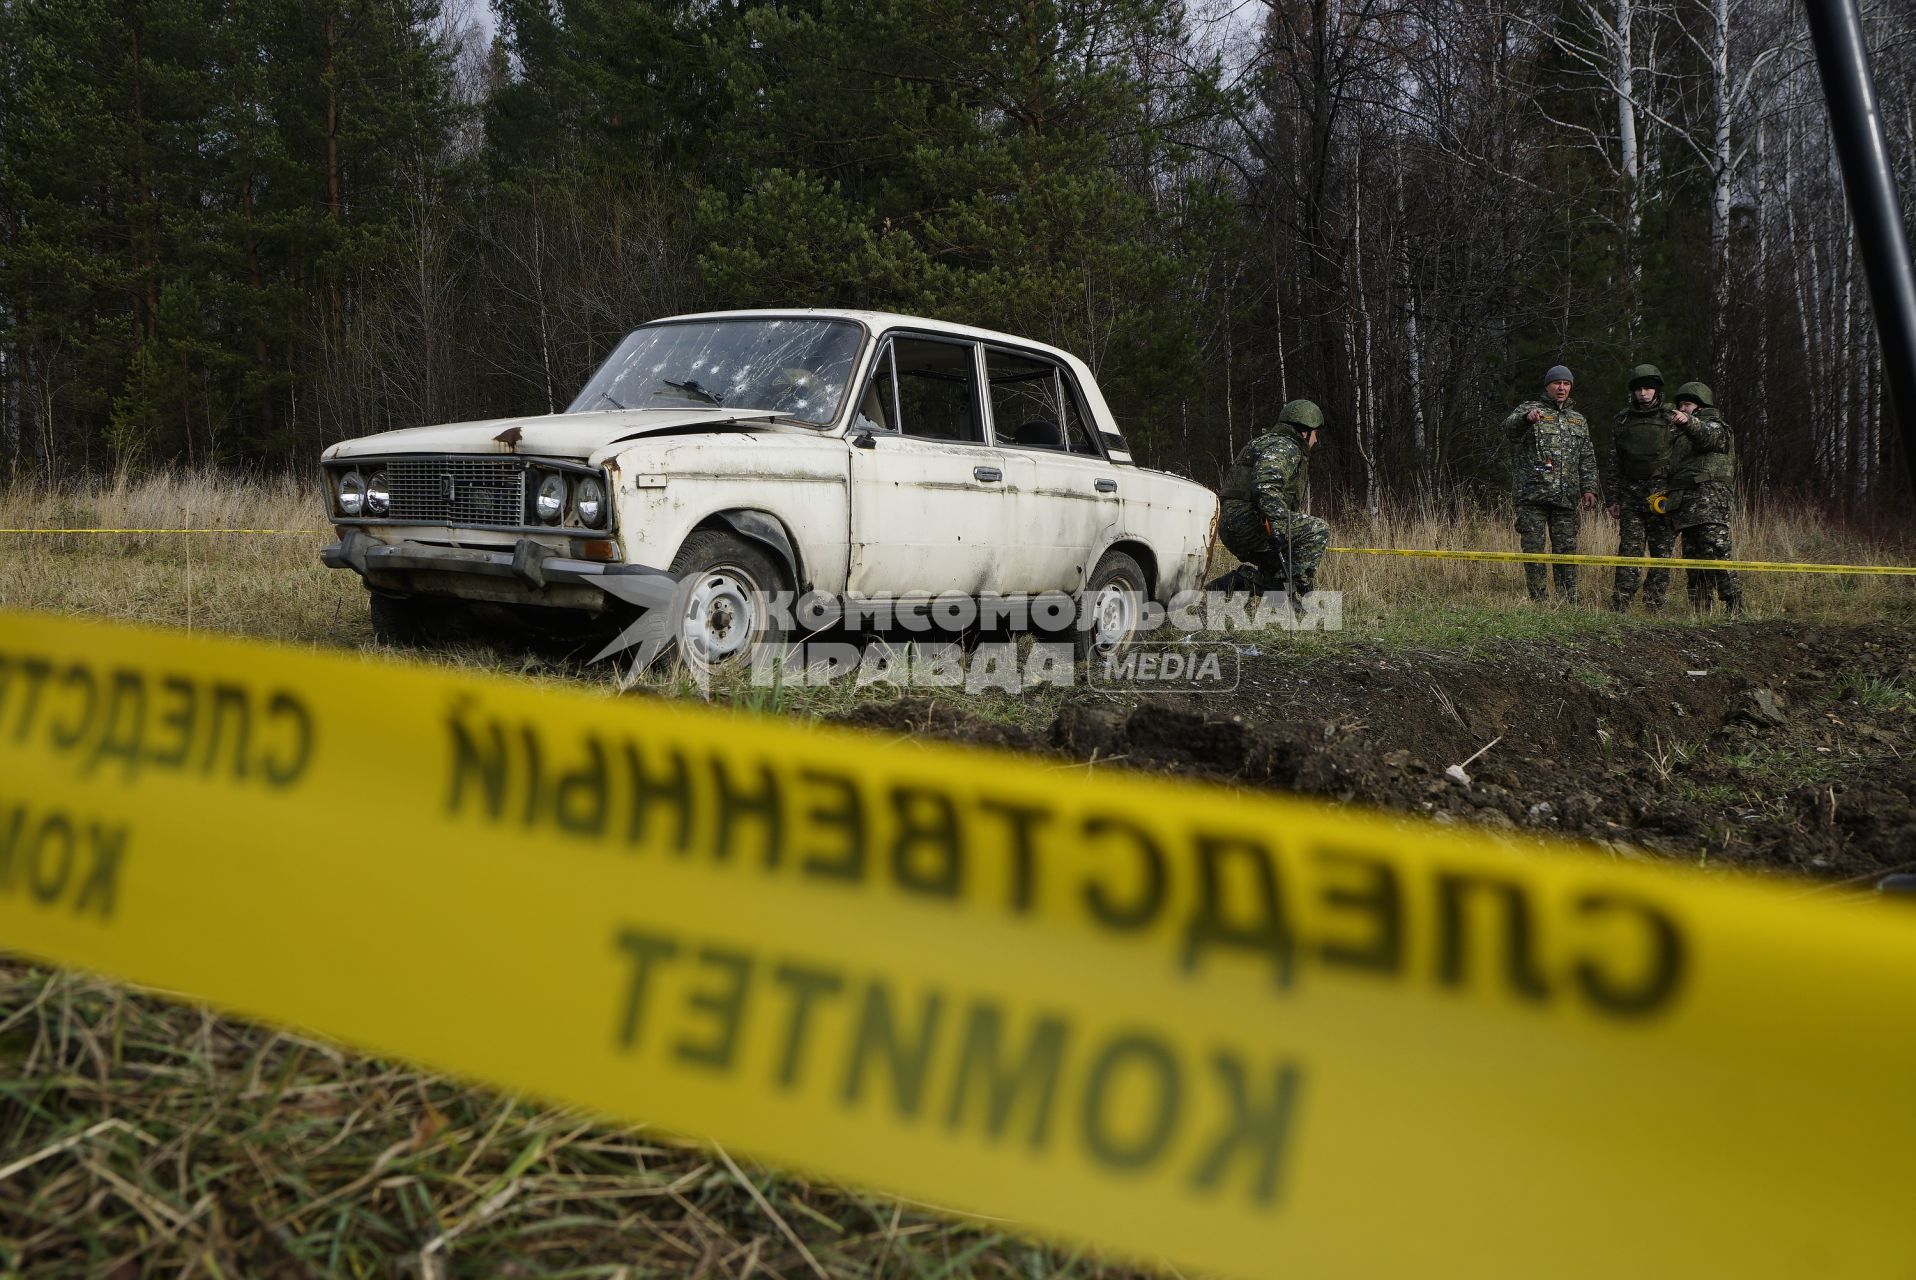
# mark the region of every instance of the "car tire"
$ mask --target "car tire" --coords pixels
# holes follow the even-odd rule
[[[1075,631],[1077,652],[1080,660],[1102,662],[1122,655],[1134,645],[1140,632],[1147,589],[1147,580],[1141,567],[1133,557],[1121,551],[1108,551],[1101,557],[1080,598],[1081,609],[1089,611],[1088,625],[1081,626]]]
[[[784,634],[771,615],[772,595],[788,586],[787,573],[776,557],[759,545],[720,530],[699,530],[688,536],[673,560],[670,571],[679,581],[671,622],[671,652],[676,663],[698,674],[748,666],[759,650],[783,642]]]
[[[460,631],[464,616],[462,601],[426,596],[391,596],[375,591],[369,593],[369,612],[374,638],[381,643],[397,647],[413,647],[443,643],[456,638]]]

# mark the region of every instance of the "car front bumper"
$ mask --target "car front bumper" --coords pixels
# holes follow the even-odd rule
[[[355,529],[321,550],[320,559],[329,568],[354,570],[370,588],[407,594],[415,590],[476,598],[594,608],[603,606],[606,590],[623,597],[630,593],[613,587],[607,580],[668,577],[663,571],[640,565],[601,562],[568,557],[535,540],[521,538],[509,549],[458,547],[404,540],[388,543]]]

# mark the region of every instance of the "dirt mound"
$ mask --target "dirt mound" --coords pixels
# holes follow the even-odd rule
[[[1523,827],[1573,833],[1631,852],[1856,880],[1916,864],[1916,635],[1888,624],[1835,628],[1769,622],[1715,627],[1644,629],[1622,642],[1589,641],[1575,648],[1511,643],[1475,656],[1375,649],[1358,644],[1329,658],[1246,656],[1240,688],[1228,694],[1145,696],[1130,704],[1085,689],[1071,695],[1044,736],[976,719],[954,704],[916,698],[862,708],[849,719],[871,727],[1045,752],[1157,772],[1198,776],[1504,828]],[[1469,782],[1446,775],[1463,763]]]

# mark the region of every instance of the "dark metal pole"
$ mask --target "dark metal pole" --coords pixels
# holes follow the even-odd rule
[[[1905,464],[1916,486],[1916,276],[1885,141],[1857,0],[1804,0],[1850,208],[1862,257],[1882,348],[1886,382],[1901,431]]]

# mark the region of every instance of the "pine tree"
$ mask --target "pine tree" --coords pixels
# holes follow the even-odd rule
[[[734,96],[718,157],[728,162],[703,199],[707,280],[726,303],[773,305],[837,304],[890,307],[1043,337],[1095,358],[1110,350],[1106,391],[1139,410],[1161,406],[1194,376],[1195,345],[1176,313],[1182,232],[1160,172],[1163,142],[1153,128],[1147,70],[1152,57],[1180,47],[1176,8],[1163,0],[996,0],[959,9],[930,0],[825,0],[815,5],[754,7],[727,36],[723,67]]]
[[[144,0],[125,6],[66,0],[0,6],[7,53],[0,181],[9,248],[0,273],[10,371],[31,408],[18,435],[46,467],[63,454],[81,463],[203,460],[285,453],[299,383],[323,369],[340,376],[355,336],[354,293],[392,252],[407,175],[437,160],[449,127],[444,72],[427,30],[433,6],[408,0],[349,0],[320,12],[289,0]],[[318,424],[300,444],[319,443]]]
[[[707,23],[722,17],[694,4],[620,0],[501,0],[493,86],[485,106],[484,191],[476,211],[477,230],[487,246],[484,294],[489,300],[487,366],[505,373],[489,387],[492,408],[548,410],[562,407],[592,367],[637,323],[696,304],[691,268],[691,182],[686,169],[702,165],[715,85],[705,38]]]

